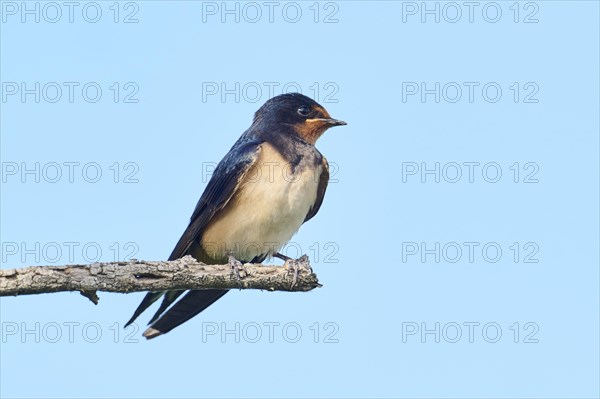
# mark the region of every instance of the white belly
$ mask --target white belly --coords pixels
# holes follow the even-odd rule
[[[258,256],[265,255],[270,256],[281,249],[299,229],[316,199],[321,166],[316,172],[308,169],[293,174],[291,168],[278,152],[267,144],[263,144],[260,155],[255,164],[247,173],[246,178],[239,191],[206,228],[202,240],[202,245],[208,255],[215,259],[224,258],[230,250],[238,260],[249,261]]]

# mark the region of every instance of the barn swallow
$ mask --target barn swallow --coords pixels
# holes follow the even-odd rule
[[[329,178],[328,162],[315,146],[316,141],[329,127],[347,125],[344,121],[333,119],[322,106],[310,98],[298,93],[290,93],[270,98],[255,114],[251,126],[241,136],[217,166],[195,208],[189,224],[168,259],[175,260],[187,255],[207,264],[227,263],[231,255],[241,262],[259,263],[273,256],[286,258],[278,252],[299,229],[301,225],[316,215],[323,201]],[[143,335],[150,339],[166,333],[200,313],[228,292],[227,290],[189,290],[179,301],[175,302],[185,291],[149,292],[126,325],[131,324],[141,313],[162,296],[163,300]]]

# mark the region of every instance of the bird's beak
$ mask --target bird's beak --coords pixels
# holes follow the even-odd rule
[[[325,124],[326,124],[332,127],[335,126],[341,126],[346,125],[348,124],[344,121],[331,118],[315,118],[313,119],[308,119],[305,121],[310,123],[317,122]]]

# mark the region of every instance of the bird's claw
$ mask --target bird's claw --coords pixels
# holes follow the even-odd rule
[[[307,268],[312,275],[313,271],[313,270],[310,264],[309,259],[307,255],[303,255],[295,261],[299,262],[297,263],[302,263],[306,265],[307,267]]]
[[[231,268],[232,272],[235,276],[237,280],[241,287],[241,282],[243,278],[246,274],[244,270],[243,264],[238,260],[235,258],[232,252],[228,252],[227,257],[228,255],[228,263]]]
[[[286,263],[285,261],[284,267],[290,268],[293,273],[291,287],[290,285],[290,290],[293,289],[297,282],[301,269],[307,268],[310,273],[314,273],[313,272],[312,268],[308,262],[308,256],[304,255],[297,259],[287,258]],[[299,266],[303,264],[305,266]]]
[[[293,289],[297,282],[298,277],[299,273],[299,268],[297,260],[296,260],[289,258],[285,261],[284,267],[285,267],[289,268],[292,273],[292,281],[290,286],[290,290]]]

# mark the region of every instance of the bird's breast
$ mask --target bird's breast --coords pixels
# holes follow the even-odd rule
[[[270,144],[262,143],[258,158],[241,180],[232,199],[209,223],[202,237],[202,246],[209,256],[216,260],[225,259],[228,252],[233,252],[238,260],[251,261],[256,258],[267,257],[278,251],[288,242],[301,226],[309,211],[316,201],[319,178],[322,171],[321,163],[316,161],[316,155],[303,156],[299,162],[290,163]]]

